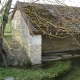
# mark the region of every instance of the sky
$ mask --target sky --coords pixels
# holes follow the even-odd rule
[[[38,1],[39,3],[55,3],[56,4],[57,1],[60,1],[61,3],[65,3],[66,5],[68,5],[68,6],[77,6],[77,7],[80,7],[80,0],[40,0]],[[13,0],[13,4],[15,4],[16,3],[16,1],[22,1],[22,2],[24,1],[24,2],[30,2],[30,1],[33,1],[33,0]],[[34,0],[35,1],[35,0]]]
[[[80,7],[80,0],[41,0],[37,0],[37,2],[38,3],[43,3],[54,4],[59,4],[62,3],[60,4],[65,4],[69,6],[73,6]],[[36,1],[36,0],[13,0],[12,5],[12,7],[15,5],[16,1],[27,2],[29,2]],[[2,4],[1,3],[0,5],[0,9],[2,5],[3,7],[3,3],[4,4],[6,0],[1,0]],[[58,1],[59,1],[61,2],[58,3]]]

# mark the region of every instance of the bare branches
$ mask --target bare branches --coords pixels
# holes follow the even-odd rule
[[[3,15],[2,26],[2,31],[4,35],[4,30],[6,25],[8,21],[9,9],[10,11],[12,0],[8,0],[8,1],[5,6],[5,8],[2,15]]]

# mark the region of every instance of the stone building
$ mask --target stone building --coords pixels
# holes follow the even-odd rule
[[[58,54],[59,56],[59,53],[64,55],[64,58],[65,56],[64,52],[67,51],[78,50],[80,49],[75,39],[76,37],[77,41],[80,41],[78,36],[78,38],[77,39],[76,35],[79,35],[80,21],[80,17],[79,10],[80,8],[57,5],[41,4],[33,3],[17,2],[15,6],[15,8],[11,16],[12,22],[12,30],[13,38],[20,43],[20,44],[24,49],[29,58],[33,64],[40,64],[42,60],[43,61],[52,60],[58,60],[63,58],[60,55],[57,59],[57,56],[54,57],[53,54]],[[51,57],[49,58],[43,56],[49,55],[50,56],[49,54],[52,54]],[[66,58],[73,56],[70,54],[68,54],[68,55]],[[73,36],[76,32],[75,38],[73,38]],[[78,56],[77,54],[76,56]]]

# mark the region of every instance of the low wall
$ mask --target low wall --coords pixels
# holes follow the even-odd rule
[[[60,38],[50,37],[42,36],[42,53],[46,53],[59,52],[63,51],[72,50],[80,49],[79,44],[78,46],[76,41],[71,38],[73,37]],[[75,38],[79,41],[77,42],[80,42],[80,38],[77,38],[77,37]]]
[[[12,35],[13,39],[14,39],[23,47],[26,54],[30,60],[31,60],[32,64],[41,64],[41,45],[42,41],[41,43],[42,39],[41,35],[35,35],[31,36],[29,31],[28,26],[25,22],[23,17],[22,16],[21,12],[20,12],[18,9],[15,13],[14,17],[12,21],[12,29],[13,27],[12,31]]]

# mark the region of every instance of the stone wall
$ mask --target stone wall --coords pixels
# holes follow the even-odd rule
[[[45,53],[59,52],[63,51],[74,50],[78,49],[76,50],[80,49],[80,48],[76,41],[75,40],[74,41],[72,37],[60,38],[51,37],[47,36],[49,37],[43,36],[42,37],[42,52]],[[79,38],[75,37],[78,41],[80,44],[80,38],[78,37]]]
[[[41,63],[41,52],[42,54],[41,49],[42,39],[41,35],[32,35],[34,36],[30,36],[30,49],[29,53],[31,62],[36,64]]]
[[[19,10],[18,9],[15,13],[14,17],[12,21],[12,26],[13,30],[12,33],[13,37],[16,41],[20,43],[20,44],[24,49],[24,50],[26,53],[28,57],[31,61],[33,64],[40,64],[41,62],[41,38],[42,40],[41,35],[35,35],[31,36],[29,33],[29,31],[28,27],[25,22]]]
[[[11,49],[9,51],[9,49],[5,42],[3,42],[3,48],[5,51],[6,55],[5,56],[6,62],[8,66],[15,66],[13,67],[17,66],[21,67],[25,65],[25,63],[28,59],[28,58],[22,46],[16,41],[11,38],[12,39],[9,39],[7,43],[8,43]]]
[[[14,14],[14,17],[12,21],[12,35],[13,39],[17,39],[15,40],[19,41],[20,44],[22,44],[22,41],[21,36],[22,38],[22,33],[20,32],[22,32],[21,28],[22,30],[21,21],[21,16],[19,15],[21,15],[19,11],[16,11],[15,15],[16,14],[15,16]]]

